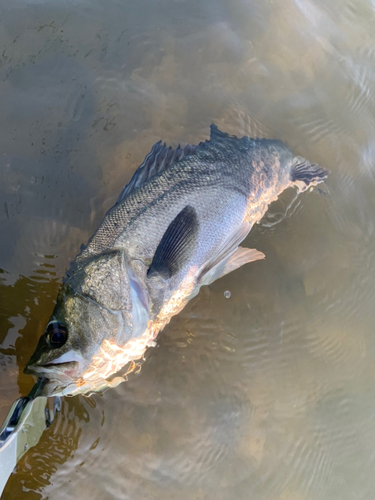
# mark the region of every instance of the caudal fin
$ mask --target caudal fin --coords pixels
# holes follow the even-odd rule
[[[295,157],[291,171],[291,181],[296,184],[302,190],[306,189],[308,186],[312,185],[313,186],[324,180],[329,174],[329,170],[320,167],[316,164],[308,162],[307,160],[302,157],[297,156],[299,157]]]

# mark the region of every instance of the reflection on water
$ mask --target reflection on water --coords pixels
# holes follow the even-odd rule
[[[286,0],[218,0],[213,2],[175,0],[124,2],[115,1],[44,2],[17,0],[2,5],[0,36],[1,147],[0,166],[0,297],[0,415],[3,419],[13,399],[27,393],[33,382],[22,371],[51,313],[60,280],[81,243],[85,243],[155,141],[162,139],[174,146],[206,139],[211,121],[232,134],[284,139],[296,152],[332,170],[326,186],[296,197],[296,191],[285,192],[251,233],[246,245],[266,253],[266,260],[249,265],[202,290],[159,336],[157,348],[148,351],[140,373],[131,375],[129,381],[99,397],[66,399],[57,421],[44,434],[39,444],[25,455],[7,486],[3,498],[162,499],[352,500],[373,498],[375,384],[373,327],[374,265],[374,152],[375,8],[371,0]]]

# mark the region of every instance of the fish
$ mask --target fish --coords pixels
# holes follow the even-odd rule
[[[107,212],[97,230],[72,263],[61,285],[51,317],[24,372],[47,380],[44,390],[45,395],[72,395],[98,391],[117,384],[124,379],[115,375],[142,357],[148,347],[155,345],[157,336],[169,321],[205,286],[248,263],[263,259],[263,252],[240,246],[255,223],[260,221],[271,203],[286,189],[293,186],[302,191],[323,181],[329,171],[294,154],[286,144],[278,140],[238,137],[221,131],[212,123],[208,141],[173,149],[160,141],[156,143],[120,194],[114,206]]]

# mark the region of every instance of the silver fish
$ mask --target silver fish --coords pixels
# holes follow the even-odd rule
[[[58,395],[84,393],[119,383],[120,378],[110,378],[130,361],[139,360],[149,345],[154,345],[158,332],[199,292],[201,285],[206,285],[247,263],[265,258],[263,253],[239,246],[255,223],[263,217],[269,204],[287,188],[294,185],[303,190],[323,180],[329,172],[295,155],[284,143],[275,140],[240,138],[221,132],[212,124],[210,140],[195,146],[173,149],[158,141],[119,196],[116,203],[107,213],[98,229],[72,264],[60,289],[55,308],[45,331],[24,372],[47,378],[45,393]]]

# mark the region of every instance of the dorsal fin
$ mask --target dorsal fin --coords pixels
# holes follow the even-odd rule
[[[147,182],[153,177],[164,171],[172,165],[195,153],[197,149],[209,143],[222,143],[226,141],[239,141],[243,140],[219,130],[216,125],[211,124],[210,129],[210,141],[201,142],[197,145],[188,145],[183,148],[179,146],[175,149],[167,148],[165,143],[158,142],[152,147],[151,151],[145,158],[142,164],[138,167],[129,183],[124,188],[121,192],[116,203],[120,202],[132,192]]]
[[[138,167],[129,183],[124,188],[121,192],[117,201],[119,203],[134,190],[138,188],[155,176],[159,174],[175,163],[195,153],[196,149],[204,143],[200,143],[198,146],[192,145],[188,145],[183,148],[179,146],[175,149],[167,148],[165,143],[162,145],[160,140],[153,146],[151,151],[145,158],[142,164]]]
[[[228,133],[220,131],[216,125],[211,123],[210,128],[210,141],[215,142],[220,142],[228,140],[240,140],[237,136],[228,134]]]
[[[249,146],[255,140],[245,136],[240,138],[235,135],[231,135],[225,132],[220,131],[215,124],[211,124],[210,129],[210,140],[205,143],[208,149],[212,148],[216,149],[218,148],[224,150],[224,151],[241,149],[245,148],[247,150]]]

